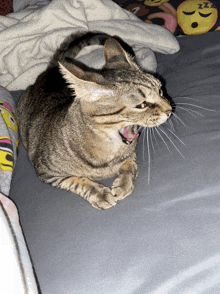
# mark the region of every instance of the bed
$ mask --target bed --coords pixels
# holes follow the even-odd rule
[[[220,293],[220,33],[217,19],[209,30],[200,34],[185,34],[180,23],[174,32],[158,24],[139,19],[129,11],[119,7],[128,8],[120,0],[117,4],[109,0],[54,1],[33,1],[27,9],[15,4],[15,11],[7,16],[1,17],[0,46],[0,96],[0,109],[15,119],[16,106],[20,95],[29,84],[33,83],[37,75],[44,70],[53,52],[69,32],[76,30],[98,29],[111,34],[117,34],[132,46],[142,67],[163,79],[165,94],[173,99],[174,112],[170,120],[157,130],[142,133],[137,147],[139,174],[133,194],[106,211],[98,211],[78,196],[43,183],[38,179],[28,159],[26,151],[19,139],[15,121],[8,122],[5,116],[1,115],[0,151],[7,153],[7,168],[7,172],[0,164],[0,177],[1,261],[0,270],[2,279],[0,293],[87,294],[177,294]],[[92,66],[102,66],[89,63],[101,55],[102,48],[96,47],[78,57]],[[206,5],[218,12],[218,8],[213,1],[196,1],[204,10]],[[110,187],[113,179],[101,181]],[[145,0],[145,11],[150,8]],[[7,287],[7,292],[2,291],[3,287]]]

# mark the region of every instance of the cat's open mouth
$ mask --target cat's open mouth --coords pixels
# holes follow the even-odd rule
[[[126,145],[130,145],[132,142],[133,141],[139,137],[139,133],[138,132],[139,126],[137,125],[129,125],[131,126],[127,126],[119,130],[119,133],[122,139],[123,143],[128,144]]]

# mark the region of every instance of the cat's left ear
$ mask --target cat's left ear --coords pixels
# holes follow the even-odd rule
[[[90,72],[89,70],[85,70],[82,66],[77,66],[76,64],[67,62],[66,61],[62,61],[62,63],[58,62],[60,70],[61,73],[64,78],[68,84],[68,87],[73,89],[78,97],[83,97],[84,99],[91,100],[95,100],[100,99],[101,95],[112,96],[114,95],[113,91],[105,87],[106,83],[104,77],[100,74],[96,72]]]
[[[126,68],[137,67],[136,63],[134,62],[130,54],[126,52],[117,40],[111,37],[106,40],[106,41],[103,48],[103,52],[106,63],[104,67],[106,68],[113,69],[121,69]],[[130,47],[130,46],[125,43],[126,47]],[[131,48],[129,49],[133,51]]]

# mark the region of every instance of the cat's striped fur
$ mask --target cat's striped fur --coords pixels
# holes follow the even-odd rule
[[[17,110],[17,116],[21,138],[24,145],[27,149],[30,160],[35,169],[38,176],[41,180],[52,185],[80,195],[98,209],[106,209],[116,204],[120,200],[131,194],[134,188],[134,183],[138,175],[135,149],[138,138],[138,127],[154,127],[166,121],[172,110],[170,104],[165,100],[161,91],[161,84],[155,77],[141,70],[132,56],[133,52],[131,48],[118,38],[99,33],[88,33],[72,35],[65,40],[61,46],[55,53],[46,70],[37,79],[34,85],[27,88],[20,98]],[[104,45],[103,49],[105,64],[103,68],[99,70],[89,68],[74,59],[84,46],[98,44]],[[112,188],[106,187],[94,181],[115,176]]]

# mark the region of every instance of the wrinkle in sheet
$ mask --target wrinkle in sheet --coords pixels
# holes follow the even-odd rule
[[[164,202],[158,205],[156,209],[154,210],[159,211],[170,208],[174,206],[180,204],[178,203],[189,201],[206,197],[213,197],[214,193],[213,195],[214,192],[212,187],[208,187],[208,188],[198,191],[192,193],[187,195],[170,200]],[[215,187],[215,193],[216,195],[220,193],[220,185],[219,183],[218,187],[219,188]]]
[[[178,293],[187,294],[191,293],[195,294],[204,293],[204,291],[209,290],[216,286],[220,287],[220,254],[217,254],[195,265],[190,267],[174,276],[156,289],[156,290],[149,294],[169,294],[173,293],[174,294]],[[187,283],[187,285],[191,284],[192,286],[188,286],[185,288],[184,283]],[[214,293],[213,291],[209,293]],[[204,277],[205,274],[205,279]]]

